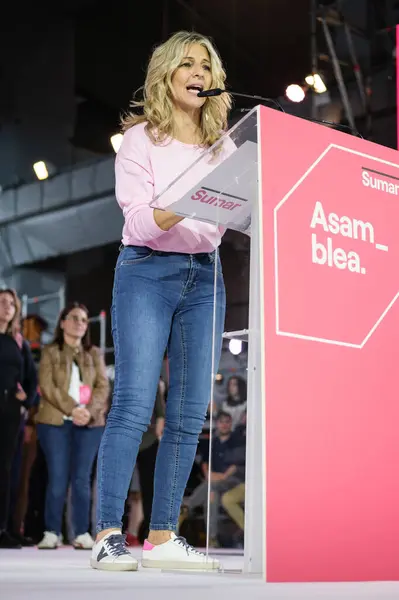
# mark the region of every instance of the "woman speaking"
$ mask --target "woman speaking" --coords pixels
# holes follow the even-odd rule
[[[123,120],[124,139],[116,158],[116,197],[125,218],[121,251],[117,261],[113,291],[112,322],[115,353],[115,381],[113,402],[100,448],[98,462],[97,540],[92,552],[91,567],[106,570],[137,570],[137,562],[126,549],[121,523],[127,491],[143,433],[150,423],[164,352],[167,347],[170,372],[170,382],[164,431],[157,455],[150,532],[143,549],[142,565],[146,567],[188,569],[217,569],[220,563],[193,549],[184,539],[175,535],[182,498],[190,474],[211,394],[213,368],[217,367],[220,356],[225,310],[225,290],[218,251],[222,232],[217,226],[182,218],[170,212],[152,208],[151,201],[222,135],[226,128],[231,100],[229,94],[207,99],[198,97],[198,91],[215,87],[224,88],[225,74],[219,56],[209,39],[195,33],[179,32],[155,50],[150,60],[145,81],[143,102],[133,104],[143,109],[141,115],[129,114]],[[213,354],[213,331],[217,336]]]

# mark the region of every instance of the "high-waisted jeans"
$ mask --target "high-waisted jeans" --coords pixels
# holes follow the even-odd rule
[[[213,383],[212,372],[216,372],[220,357],[225,311],[225,290],[219,257],[216,252],[192,255],[152,251],[148,248],[128,246],[122,249],[117,262],[113,292],[112,323],[115,352],[115,377],[113,401],[98,455],[97,531],[121,527],[124,505],[143,432],[147,429],[152,415],[164,354],[167,348],[169,364],[169,387],[167,400],[165,429],[158,451],[155,473],[151,526],[153,530],[175,530],[183,496],[195,457],[198,441],[211,397]]]

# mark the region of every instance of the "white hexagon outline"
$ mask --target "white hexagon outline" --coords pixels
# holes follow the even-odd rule
[[[279,299],[278,256],[277,212],[314,169],[331,149],[336,149],[353,154],[399,169],[399,165],[383,159],[332,143],[324,150],[301,177],[281,200],[274,209],[274,245],[275,289],[275,304],[276,334],[282,336],[347,347],[362,349],[376,330],[399,297],[399,291],[394,297],[372,327],[360,344],[356,344],[342,341],[316,337],[293,333],[280,330],[279,325]]]

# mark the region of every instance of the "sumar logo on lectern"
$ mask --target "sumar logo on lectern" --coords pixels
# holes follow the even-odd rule
[[[224,198],[223,199],[222,194],[214,190],[209,190],[205,188],[202,188],[198,190],[191,196],[191,200],[195,201],[199,201],[210,205],[214,205],[225,210],[236,210],[234,209],[239,208],[243,205],[234,201],[237,199],[235,196],[233,200],[225,199],[230,197],[226,194],[223,194]],[[212,193],[214,194],[216,193],[220,195],[212,195]]]

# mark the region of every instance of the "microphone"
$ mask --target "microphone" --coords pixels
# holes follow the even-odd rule
[[[218,96],[227,90],[223,90],[220,88],[215,88],[213,89],[203,90],[199,92],[198,92],[197,96],[200,97],[209,97]]]
[[[282,112],[286,113],[286,112],[280,103],[274,99],[264,97],[257,95],[251,95],[229,91],[229,90],[218,88],[206,90],[201,91],[196,95],[199,97],[213,97],[221,95],[223,93],[229,93],[233,96],[241,97],[262,102],[271,103],[278,107]],[[302,116],[299,118],[303,118],[312,122],[327,126],[331,126],[347,130],[357,137],[364,138],[358,130],[347,125],[342,124],[325,120],[321,120]]]
[[[218,96],[224,93],[229,93],[230,95],[240,97],[265,103],[269,103],[274,104],[277,108],[283,112],[287,112],[283,108],[279,102],[274,99],[260,96],[256,95],[251,95],[235,92],[230,91],[225,89],[217,88],[206,90],[201,91],[196,95],[199,97],[213,97]]]

